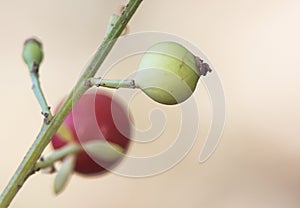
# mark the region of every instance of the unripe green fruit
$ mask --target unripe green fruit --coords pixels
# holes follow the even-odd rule
[[[23,49],[23,58],[30,70],[37,71],[41,62],[42,62],[43,58],[43,53],[42,44],[37,40],[33,38],[32,38],[25,41]]]
[[[161,42],[154,45],[146,51],[141,60],[138,72],[135,78],[135,84],[140,88],[151,98],[159,103],[171,105],[181,103],[191,96],[195,89],[200,76],[203,75],[205,76],[207,72],[211,70],[207,64],[203,62],[200,58],[194,55],[184,47],[178,43],[174,42]]]

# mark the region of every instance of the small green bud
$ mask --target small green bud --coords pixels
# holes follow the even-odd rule
[[[33,38],[30,38],[25,41],[23,49],[23,59],[31,71],[38,71],[39,66],[41,63],[43,59],[43,53],[42,44],[37,40]]]
[[[200,76],[205,76],[208,71],[211,71],[210,67],[198,57],[194,55],[187,49],[178,43],[174,42],[161,42],[154,45],[146,51],[141,60],[138,72],[135,78],[136,85],[143,90],[144,93],[154,100],[162,104],[166,104],[171,105],[180,103],[186,100],[193,94]]]

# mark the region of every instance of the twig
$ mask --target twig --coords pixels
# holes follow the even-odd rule
[[[4,190],[0,197],[0,208],[8,207],[15,196],[27,179],[32,173],[34,169],[35,165],[42,153],[45,148],[49,143],[52,137],[56,132],[68,114],[71,110],[73,105],[89,87],[85,83],[88,78],[94,77],[98,69],[104,61],[106,57],[131,18],[143,0],[130,0],[130,1],[126,8],[122,14],[109,34],[97,50],[92,59],[87,66],[84,71],[80,78],[77,82],[57,113],[53,118],[49,125],[44,125],[41,130],[32,146],[30,148],[20,165]]]
[[[33,90],[36,97],[42,109],[42,114],[44,117],[44,122],[45,124],[49,124],[52,118],[53,117],[51,113],[50,108],[47,103],[40,85],[39,76],[37,72],[31,71],[30,74],[31,79],[33,84],[32,89]]]
[[[33,169],[33,173],[42,169],[45,169],[50,167],[54,167],[54,163],[70,155],[74,155],[82,151],[88,152],[88,154],[93,156],[97,158],[98,157],[104,160],[112,161],[120,157],[120,155],[124,153],[124,149],[120,146],[116,144],[110,143],[104,140],[105,141],[97,140],[92,140],[81,144],[74,142],[72,142],[52,152],[49,156],[45,157],[43,157],[36,163],[34,168]]]
[[[53,166],[55,162],[56,162],[68,155],[74,154],[79,152],[82,151],[82,147],[79,144],[75,143],[71,143],[67,145],[57,150],[56,150],[48,156],[37,162],[35,166],[33,171],[35,172],[40,170],[41,169],[47,168]]]
[[[30,76],[32,80],[33,85],[32,88],[37,99],[42,109],[42,114],[44,117],[44,122],[46,125],[49,124],[52,118],[52,114],[51,113],[50,108],[47,103],[42,90],[41,87],[39,79],[39,68],[44,56],[42,44],[37,40],[34,38],[30,38],[25,41],[23,49],[23,58],[28,67],[30,72]]]
[[[98,87],[102,86],[101,87],[113,88],[115,89],[122,88],[130,88],[132,89],[137,88],[137,87],[134,80],[113,80],[109,79],[95,78],[91,78],[87,80],[86,85],[90,86],[90,87],[94,86]]]
[[[112,15],[111,16],[109,20],[109,23],[107,27],[106,35],[108,35],[114,26],[117,21],[119,17],[119,15],[114,14]]]

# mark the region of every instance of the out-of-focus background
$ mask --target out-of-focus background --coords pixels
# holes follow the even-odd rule
[[[191,42],[202,50],[213,64],[221,78],[226,98],[226,124],[222,138],[216,151],[209,160],[202,164],[198,163],[198,156],[208,132],[211,115],[210,102],[204,86],[200,83],[194,96],[199,96],[200,104],[201,126],[196,143],[187,156],[175,167],[159,175],[145,178],[130,178],[109,174],[100,177],[86,178],[74,175],[65,191],[60,196],[55,196],[52,191],[53,176],[38,173],[28,180],[11,205],[15,208],[32,207],[132,207],[149,207],[232,208],[248,207],[269,208],[298,208],[300,204],[300,148],[299,133],[300,101],[299,97],[300,81],[299,36],[300,2],[295,0],[266,0],[262,1],[234,0],[188,0],[184,1],[164,0],[145,0],[130,23],[130,32],[156,31],[171,33]],[[22,45],[25,39],[33,35],[39,37],[44,44],[45,58],[41,68],[41,82],[49,103],[53,106],[65,95],[74,84],[87,60],[104,37],[109,16],[117,12],[124,0],[62,1],[35,0],[19,1],[2,1],[0,3],[0,67],[1,71],[0,82],[1,99],[0,118],[1,133],[0,140],[0,190],[4,188],[34,139],[41,125],[40,109],[33,95],[28,71],[21,58]],[[161,151],[172,142],[174,132],[172,124],[178,117],[176,113],[171,113],[174,117],[168,117],[169,123],[164,134],[153,144],[133,145],[129,154],[150,155]],[[148,128],[149,122],[145,108],[145,98],[141,94],[132,106],[134,118],[139,128]],[[128,69],[135,64],[127,64]],[[166,112],[172,110],[165,108]]]

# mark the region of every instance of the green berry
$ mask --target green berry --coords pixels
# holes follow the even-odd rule
[[[33,38],[30,38],[25,41],[23,49],[23,59],[31,71],[38,71],[39,66],[41,63],[43,59],[43,53],[42,44],[37,40]]]
[[[162,104],[166,104],[171,105],[183,102],[191,96],[195,89],[200,76],[205,74],[211,70],[209,66],[183,46],[175,42],[161,42],[156,44],[146,51],[141,60],[138,72],[135,78],[136,85],[143,90],[144,93],[154,100]]]

